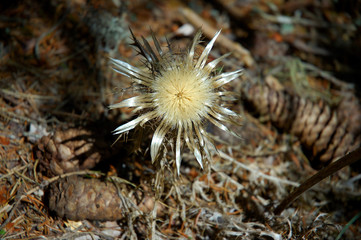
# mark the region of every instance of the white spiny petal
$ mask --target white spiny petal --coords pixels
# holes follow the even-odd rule
[[[214,43],[221,31],[220,29],[219,31],[217,31],[215,35],[212,39],[207,45],[199,58],[195,66],[195,68],[199,68],[201,69],[203,68],[205,64],[209,54],[212,48]]]
[[[210,72],[217,66],[219,62],[221,62],[224,58],[228,57],[231,53],[226,53],[228,54],[225,54],[222,56],[210,62],[206,65],[204,69],[206,70],[204,71]]]
[[[222,119],[224,118],[222,117],[221,117],[218,119],[219,115],[215,114],[214,112],[210,112],[210,116],[206,116],[207,119],[213,124],[224,131],[238,138],[242,138],[234,132],[229,129],[228,127],[216,120],[216,119],[221,120],[219,121],[226,121]],[[217,118],[215,119],[213,118]]]
[[[144,95],[140,96],[138,96],[132,97],[122,101],[122,102],[115,104],[110,105],[109,108],[112,109],[116,108],[131,107],[135,107],[146,104],[147,102],[151,101],[151,98],[148,97],[150,96]]]
[[[202,156],[198,148],[196,146],[194,149],[194,154],[198,163],[203,170]]]
[[[113,63],[114,67],[113,69],[117,72],[122,74],[128,77],[132,77],[140,84],[149,85],[149,84],[152,80],[149,76],[149,74],[145,72],[140,69],[129,64],[120,60],[114,59],[111,58],[112,63]]]
[[[179,123],[177,136],[176,143],[176,163],[177,173],[179,176],[180,172],[180,167],[182,159],[181,158],[180,148],[181,146],[181,139],[182,127],[182,123]]]
[[[215,82],[214,83],[214,88],[217,88],[233,80],[241,75],[242,70],[238,70],[236,71],[227,73],[223,73],[215,77],[214,78]]]
[[[188,61],[191,62],[193,61],[193,59],[195,51],[195,47],[198,43],[200,39],[202,33],[199,29],[196,34],[192,43],[192,45],[190,49],[187,58],[188,56]]]
[[[158,154],[158,152],[162,143],[163,143],[164,138],[169,129],[169,125],[168,127],[163,120],[157,128],[153,136],[151,144],[151,152],[150,150],[151,155],[152,163],[154,162]]]
[[[222,114],[231,116],[236,117],[238,117],[238,114],[237,114],[231,110],[228,109],[221,106],[217,106],[219,107],[215,107],[214,110],[215,110]]]
[[[127,132],[133,129],[141,122],[145,119],[149,118],[150,116],[154,114],[155,113],[150,112],[145,114],[144,114],[133,120],[127,123],[120,126],[113,131],[114,134],[121,134],[125,132]]]
[[[198,127],[195,127],[195,131],[198,139],[199,141],[200,146],[203,147],[204,147],[204,142],[203,137]]]
[[[192,136],[190,130],[191,125],[189,125],[189,121],[187,121],[186,123],[185,121],[184,130],[184,139],[188,147],[191,151],[193,151],[193,147],[190,141],[190,137],[188,136]]]
[[[230,131],[226,126],[222,124],[218,121],[214,119],[214,118],[210,116],[206,116],[207,119],[213,124],[222,130],[230,133]],[[210,114],[213,116],[214,116],[211,112]]]

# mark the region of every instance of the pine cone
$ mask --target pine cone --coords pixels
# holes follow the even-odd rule
[[[276,89],[266,85],[251,85],[245,94],[246,100],[251,103],[257,112],[264,116],[268,116],[273,124],[284,131],[299,137],[306,155],[315,169],[320,168],[360,146],[361,138],[360,134],[361,130],[361,108],[359,103],[355,97],[351,96],[342,100],[336,108],[331,108],[327,103],[322,100],[315,102],[290,93],[285,89]]]
[[[51,184],[48,189],[46,199],[50,211],[55,212],[59,217],[71,220],[85,220],[112,221],[122,219],[126,213],[137,209],[143,212],[149,212],[153,209],[154,201],[150,196],[143,194],[139,190],[132,192],[128,190],[126,186],[120,186],[119,191],[113,182],[105,182],[98,179],[86,179],[74,176],[71,177],[65,178]]]
[[[96,142],[96,137],[93,136],[89,130],[79,129],[72,128],[64,131],[56,131],[53,136],[45,136],[40,139],[35,150],[35,154],[40,160],[40,171],[45,172],[47,176],[52,176],[70,172],[93,168],[100,160],[101,158],[99,142]],[[104,158],[105,154],[102,154]]]

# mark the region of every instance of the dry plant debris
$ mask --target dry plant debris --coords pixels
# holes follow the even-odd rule
[[[344,168],[316,185],[302,195],[278,216],[272,211],[294,189],[317,172],[311,165],[326,164],[356,146],[360,138],[360,100],[359,91],[361,44],[360,2],[354,1],[286,1],[282,0],[262,1],[177,1],[110,1],[60,0],[38,1],[5,1],[0,8],[0,239],[357,239],[361,237],[360,212],[360,163]],[[131,109],[123,108],[119,111],[109,111],[108,105],[136,95],[126,77],[114,74],[109,63],[109,56],[138,67],[139,58],[129,46],[129,25],[136,36],[143,36],[150,45],[154,44],[152,30],[162,46],[166,45],[164,35],[173,46],[185,47],[190,43],[200,25],[204,26],[205,42],[209,42],[218,28],[223,30],[209,55],[209,63],[230,51],[235,52],[223,60],[222,72],[231,72],[244,67],[243,76],[228,83],[225,90],[241,93],[238,101],[226,107],[243,114],[243,126],[226,126],[242,137],[241,141],[206,123],[206,128],[215,140],[218,155],[214,155],[208,172],[200,169],[192,152],[184,151],[180,168],[181,175],[177,178],[163,161],[156,165],[152,164],[150,150],[152,131],[148,129],[134,131],[111,147],[116,138],[110,133],[116,127],[135,118]],[[169,155],[165,161],[172,161],[176,157]],[[296,122],[286,121],[292,116],[296,117]]]

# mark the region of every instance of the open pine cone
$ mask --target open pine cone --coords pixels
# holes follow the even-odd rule
[[[88,179],[75,176],[57,180],[57,182],[51,184],[47,192],[47,198],[49,210],[54,212],[60,217],[72,220],[90,220],[107,221],[120,220],[128,213],[135,210],[139,210],[141,212],[150,212],[154,206],[154,198],[150,197],[150,195],[143,193],[139,190],[135,191],[131,191],[125,184],[117,187],[115,183],[108,181],[103,181],[99,179]]]
[[[248,88],[247,92],[244,94],[247,101],[251,103],[255,110],[263,116],[268,116],[272,123],[280,129],[296,136],[300,139],[305,153],[314,168],[319,168],[324,166],[360,146],[361,138],[361,107],[359,102],[355,96],[351,95],[344,97],[338,105],[333,108],[324,101],[320,100],[314,102],[306,98],[291,93],[285,89],[277,89],[271,86],[255,84]]]
[[[35,150],[36,157],[40,159],[39,168],[40,172],[45,172],[47,176],[51,176],[58,175],[70,172],[93,168],[107,153],[100,154],[100,151],[104,151],[104,149],[109,149],[109,146],[95,140],[97,139],[89,130],[73,128],[63,131],[61,130],[56,131],[53,136],[45,136],[40,139]]]

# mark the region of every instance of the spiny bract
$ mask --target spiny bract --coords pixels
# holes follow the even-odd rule
[[[155,46],[154,50],[143,37],[143,45],[133,35],[134,45],[142,56],[145,57],[145,68],[138,68],[119,60],[111,59],[115,71],[131,78],[140,91],[141,95],[129,98],[119,103],[111,105],[110,109],[126,107],[135,108],[134,112],[140,113],[137,118],[115,129],[113,134],[122,134],[151,121],[157,126],[153,135],[150,151],[153,163],[161,155],[162,149],[166,149],[165,139],[171,143],[175,141],[176,168],[179,175],[181,160],[181,149],[185,143],[193,153],[202,168],[204,159],[210,159],[210,151],[214,146],[209,135],[205,130],[204,124],[208,121],[223,130],[235,135],[222,123],[226,122],[239,123],[239,115],[224,107],[225,101],[230,99],[232,92],[224,91],[223,85],[237,78],[241,75],[242,70],[226,73],[219,73],[215,69],[218,63],[230,54],[226,54],[207,63],[208,56],[214,43],[220,32],[219,30],[200,55],[196,55],[196,46],[200,43],[201,31],[197,31],[193,41],[188,50],[183,53],[174,53],[169,44],[167,52],[163,51],[158,40],[152,35]]]

